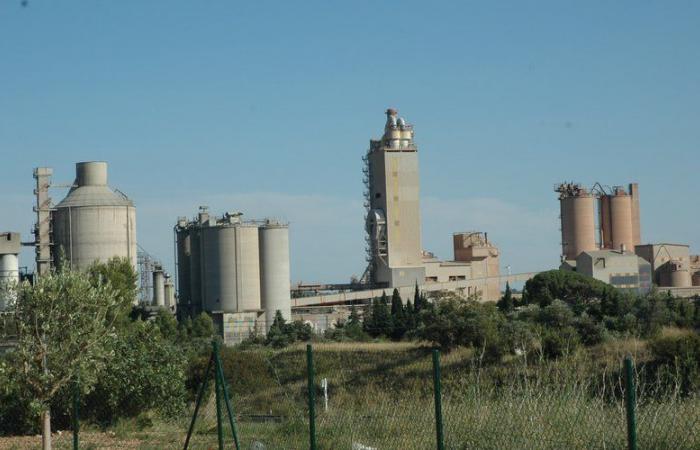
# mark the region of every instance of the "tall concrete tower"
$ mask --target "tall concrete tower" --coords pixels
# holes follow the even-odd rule
[[[408,286],[417,283],[422,284],[425,280],[425,270],[422,260],[421,227],[419,204],[419,181],[417,148],[414,143],[412,125],[407,124],[403,118],[399,118],[397,110],[387,109],[386,114],[387,118],[383,136],[380,140],[370,140],[370,147],[365,157],[366,206],[367,210],[366,224],[368,251],[368,281],[390,287]]]

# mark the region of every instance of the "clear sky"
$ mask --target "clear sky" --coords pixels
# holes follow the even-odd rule
[[[415,127],[420,159],[424,247],[445,258],[451,257],[451,232],[483,229],[502,249],[502,263],[517,273],[557,266],[560,242],[557,201],[551,187],[562,179],[612,185],[640,182],[643,241],[685,242],[700,253],[700,182],[700,1],[473,2],[381,1],[252,1],[32,0],[23,8],[19,0],[0,0],[0,230],[16,230],[31,240],[33,166],[52,166],[56,183],[73,181],[75,161],[104,160],[110,162],[110,182],[136,202],[139,245],[172,266],[172,228],[177,216],[194,214],[198,205],[208,205],[214,214],[238,209],[251,218],[272,216],[291,221],[292,280],[342,282],[364,270],[361,158],[371,138],[381,136],[386,107],[395,107]],[[32,266],[31,253],[26,251],[20,264]],[[62,199],[65,190],[55,189],[55,201]]]

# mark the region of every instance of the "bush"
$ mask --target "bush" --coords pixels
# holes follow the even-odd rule
[[[650,347],[655,365],[658,369],[665,366],[672,369],[679,377],[680,387],[683,393],[696,392],[700,387],[700,336],[697,332],[675,329],[664,329],[660,335],[650,341]]]
[[[94,390],[86,398],[86,405],[83,413],[85,417],[92,417],[102,424],[111,424],[120,418],[135,417],[148,410],[153,410],[162,416],[169,417],[182,411],[186,399],[185,384],[185,375],[186,361],[181,351],[161,336],[159,329],[152,324],[138,321],[132,324],[127,331],[116,337],[112,345],[112,356],[100,376]]]
[[[562,357],[571,354],[578,346],[580,342],[579,335],[573,327],[565,327],[557,330],[553,329],[546,329],[542,341],[542,351],[547,358],[554,359]]]

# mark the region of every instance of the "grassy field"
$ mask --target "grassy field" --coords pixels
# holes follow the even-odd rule
[[[459,349],[442,356],[443,407],[445,438],[448,449],[482,448],[487,449],[516,448],[547,449],[576,448],[625,448],[626,437],[625,412],[621,398],[620,364],[624,354],[631,353],[640,366],[649,358],[643,341],[614,341],[556,362],[538,361],[538,355],[528,355],[529,362],[513,357],[497,365],[481,364],[478,351]],[[428,349],[412,344],[352,344],[314,344],[317,386],[324,377],[328,380],[328,406],[326,410],[322,389],[317,390],[317,435],[320,449],[351,449],[354,443],[380,449],[427,449],[435,447],[435,417],[431,357]],[[223,355],[226,377],[231,385],[242,449],[249,449],[259,442],[267,449],[308,449],[305,347],[300,345],[277,351],[262,349],[242,351],[226,350]],[[640,448],[700,449],[700,398],[682,398],[671,389],[657,393],[651,380],[641,380],[643,384],[637,410]],[[185,415],[180,419],[166,422],[126,421],[105,433],[91,431],[84,435],[85,448],[177,448],[182,446],[189,418]],[[192,448],[216,448],[216,416],[214,400],[211,395],[202,408]],[[0,440],[0,448],[38,448],[39,439],[35,437],[18,440]],[[69,435],[59,437],[57,448],[69,448]]]

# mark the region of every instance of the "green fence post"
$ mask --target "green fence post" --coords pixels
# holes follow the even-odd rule
[[[630,355],[626,356],[624,361],[625,371],[625,384],[626,390],[625,394],[627,418],[627,426],[628,448],[630,450],[637,450],[637,441],[636,422],[635,411],[636,397],[634,377],[633,364],[632,359]]]
[[[213,340],[212,344],[213,346],[213,356],[215,364],[215,377],[216,407],[217,429],[218,442],[219,450],[223,450],[224,446],[223,439],[223,435],[221,403],[221,396],[220,394],[222,381],[218,370],[218,344],[216,340]]]
[[[442,412],[441,401],[441,383],[440,360],[440,350],[434,349],[432,353],[433,369],[434,393],[436,434],[437,448],[439,450],[445,450]]]
[[[79,450],[79,409],[80,389],[79,378],[76,378],[73,390],[73,416],[72,420],[73,436],[73,450]]]
[[[307,363],[308,395],[309,418],[310,450],[317,450],[315,423],[315,391],[313,354],[312,345],[307,343]]]
[[[204,375],[203,382],[198,393],[196,401],[195,408],[186,439],[184,446],[184,450],[187,450],[190,439],[193,432],[196,419],[202,400],[205,391],[208,383],[208,378],[214,359],[213,354],[210,358]]]
[[[217,342],[215,355],[216,359],[216,368],[221,380],[221,384],[224,397],[225,404],[229,418],[229,422],[234,441],[235,446],[236,450],[240,450],[240,445],[235,424],[235,418],[233,408],[230,402],[229,394],[227,385],[224,376],[223,368],[219,354],[218,348],[218,344]]]

